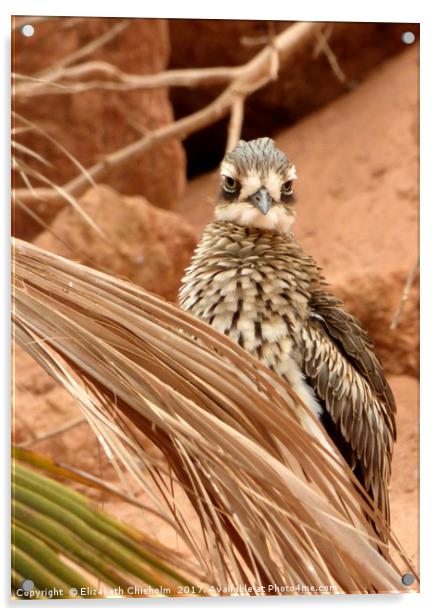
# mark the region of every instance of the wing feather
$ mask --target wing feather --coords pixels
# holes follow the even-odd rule
[[[360,480],[389,523],[388,487],[390,476],[393,444],[396,438],[395,414],[396,410],[394,397],[383,373],[382,367],[373,350],[373,342],[360,322],[342,309],[340,300],[322,291],[315,291],[310,300],[311,315],[303,329],[306,348],[303,353],[303,370],[309,383],[323,402],[333,424],[330,428],[332,438],[342,438],[342,451]]]

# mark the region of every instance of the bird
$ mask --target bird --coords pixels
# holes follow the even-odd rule
[[[179,306],[229,337],[288,383],[316,416],[380,512],[388,528],[390,523],[389,488],[393,447],[396,438],[396,404],[371,338],[362,323],[343,309],[343,302],[327,290],[328,285],[317,262],[304,252],[293,232],[296,215],[295,182],[297,178],[295,166],[269,136],[247,141],[241,140],[225,156],[220,166],[220,184],[212,221],[207,224],[182,280],[179,296]]]

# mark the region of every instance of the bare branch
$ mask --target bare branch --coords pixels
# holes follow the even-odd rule
[[[323,31],[323,40],[324,40],[328,43],[333,33],[334,28],[334,24],[332,23],[327,25],[327,26]],[[315,59],[319,57],[319,56],[323,51],[321,44],[321,39],[318,37],[316,37],[316,41],[312,56]]]
[[[291,26],[275,37],[272,44],[266,47],[247,63],[235,69],[235,77],[225,90],[213,101],[204,108],[168,125],[158,128],[136,141],[108,155],[87,170],[88,178],[82,174],[76,177],[61,188],[55,190],[48,188],[37,189],[35,195],[27,189],[15,189],[14,195],[27,203],[38,201],[59,201],[63,196],[78,197],[88,186],[90,177],[96,182],[102,181],[111,169],[118,167],[137,157],[160,142],[173,138],[183,138],[217,121],[230,112],[238,96],[245,98],[276,77],[277,65],[294,53],[305,40],[322,28],[324,24],[314,23],[299,23]],[[273,61],[273,53],[276,57]]]
[[[13,75],[15,81],[22,81],[23,83],[14,84],[14,96],[21,97],[39,96],[49,94],[66,94],[77,93],[95,89],[130,90],[135,89],[153,89],[165,87],[194,87],[200,85],[207,85],[229,83],[236,75],[241,67],[220,67],[193,69],[170,70],[151,75],[128,74],[109,63],[101,61],[92,61],[69,68],[57,67],[43,75],[37,77],[18,74]],[[95,79],[88,81],[78,81],[94,76],[112,79],[112,81],[105,81],[101,79]]]
[[[244,96],[240,95],[237,95],[234,102],[231,107],[231,114],[229,126],[228,131],[228,136],[226,150],[228,151],[234,148],[240,138],[243,120],[244,104]]]
[[[241,45],[249,47],[254,46],[258,46],[265,45],[269,43],[269,37],[266,35],[263,35],[259,36],[244,36],[240,37],[240,41]]]
[[[70,421],[65,424],[45,433],[39,435],[35,435],[34,437],[19,446],[23,447],[30,447],[36,444],[62,434],[86,422],[86,418],[80,417]]]
[[[80,59],[92,53],[113,39],[129,25],[129,20],[122,20],[114,25],[111,29],[74,52],[65,56],[38,74],[39,78],[51,73],[55,69],[61,68],[72,64],[76,62]]]
[[[323,52],[326,56],[332,70],[335,75],[341,83],[345,84],[348,82],[347,78],[345,74],[340,66],[336,56],[329,45],[328,40],[332,32],[333,28],[326,32],[316,31],[315,34],[319,44],[319,50]]]

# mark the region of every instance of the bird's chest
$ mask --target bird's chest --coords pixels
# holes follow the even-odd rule
[[[230,246],[229,242],[225,252],[214,250],[208,245],[199,249],[185,275],[180,292],[180,304],[182,308],[197,316],[228,336],[288,382],[295,390],[304,402],[319,415],[321,410],[311,390],[306,383],[302,370],[303,358],[303,348],[300,324],[309,316],[309,290],[311,278],[306,270],[301,268],[289,250],[263,252],[257,244]]]
[[[234,251],[208,253],[199,259],[195,258],[184,279],[180,295],[181,306],[227,335],[244,348],[259,358],[264,364],[278,372],[283,371],[283,364],[293,358],[300,362],[300,346],[298,342],[300,320],[305,318],[308,311],[308,295],[303,282],[294,270],[292,259],[284,255],[263,255],[242,249]]]

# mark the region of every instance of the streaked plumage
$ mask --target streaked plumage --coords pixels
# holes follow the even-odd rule
[[[287,381],[318,416],[365,488],[389,521],[388,490],[393,445],[396,435],[394,398],[373,349],[373,343],[358,320],[342,310],[340,301],[327,292],[325,283],[314,260],[304,253],[291,231],[295,216],[292,188],[295,170],[284,154],[277,150],[272,140],[264,138],[247,143],[242,142],[226,156],[221,166],[222,186],[215,211],[215,220],[207,226],[184,278],[180,293],[180,306],[226,334]]]

